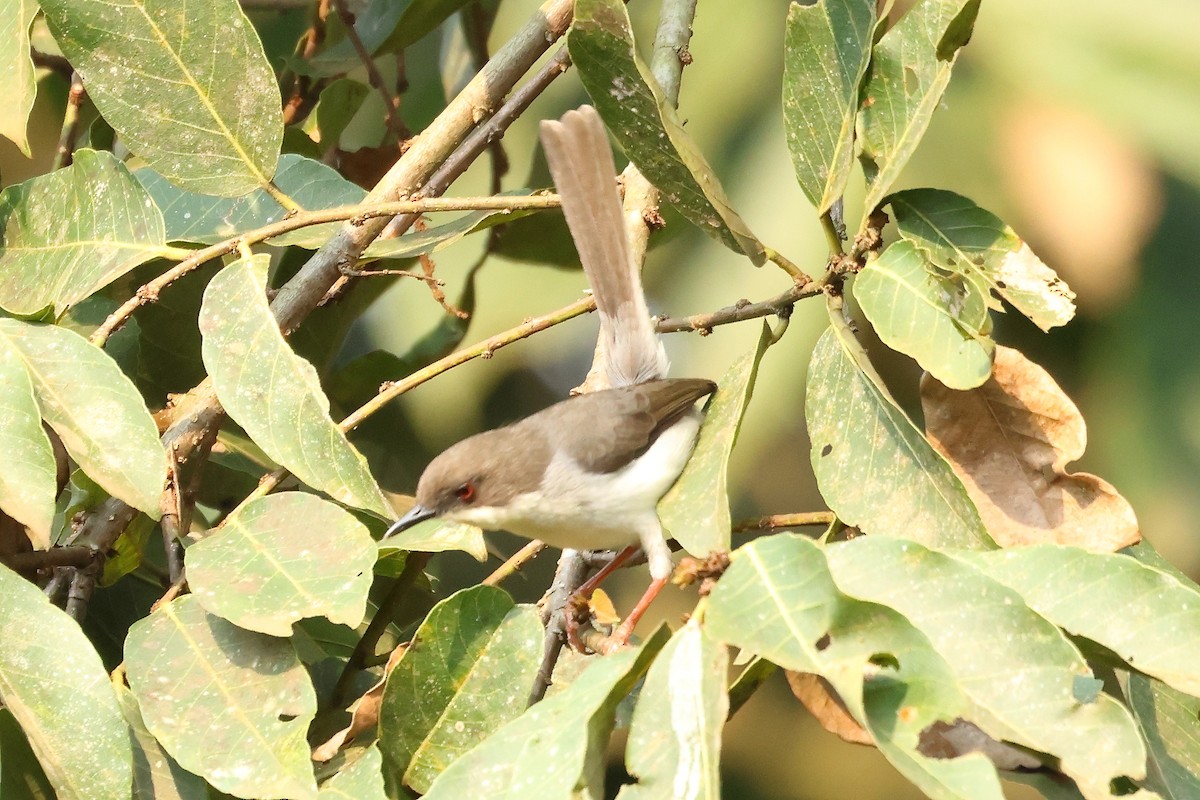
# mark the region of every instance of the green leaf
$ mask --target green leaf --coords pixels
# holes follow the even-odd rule
[[[783,84],[783,109],[787,142],[799,185],[821,215],[843,194],[852,167],[854,134],[860,87],[869,62],[875,22],[874,4],[857,0],[820,0],[814,5],[790,4],[786,27]]]
[[[858,121],[864,166],[869,184],[864,203],[864,215],[871,213],[894,182],[918,145],[949,81],[957,56],[957,46],[964,44],[978,10],[979,0],[922,0],[899,20],[875,46],[863,91],[863,101]]]
[[[571,58],[602,119],[627,156],[672,205],[693,224],[737,252],[745,253],[757,266],[765,261],[764,248],[733,209],[709,164],[686,132],[677,114],[646,67],[636,55],[629,19],[622,0],[578,0],[568,42]]]
[[[1092,703],[1080,703],[1075,696],[1076,677],[1093,678],[1089,664],[1058,628],[1026,605],[1019,594],[966,563],[913,542],[868,535],[826,548],[829,567],[837,586],[852,597],[894,608],[927,636],[951,668],[957,683],[975,706],[973,721],[992,737],[1056,756],[1061,770],[1076,781],[1086,797],[1110,797],[1110,782],[1122,777],[1141,779],[1145,773],[1145,750],[1129,712],[1115,699],[1103,693]]]
[[[452,15],[468,4],[472,0],[411,0],[400,19],[395,29],[380,48],[379,52],[385,53],[402,51],[433,31]]]
[[[143,168],[134,174],[161,210],[166,224],[166,238],[170,241],[185,241],[211,244],[223,241],[283,219],[289,212],[264,190],[258,189],[238,198],[216,197],[179,188],[151,168]],[[306,211],[361,203],[367,193],[323,163],[294,154],[284,154],[280,159],[273,183]],[[301,229],[270,240],[274,246],[296,245],[310,249],[320,247],[342,224],[334,222]]]
[[[1170,800],[1186,800],[1200,796],[1200,705],[1200,700],[1142,675],[1118,672],[1121,686],[1147,746],[1150,775],[1147,786]]]
[[[480,562],[486,561],[488,553],[482,529],[472,525],[434,519],[415,525],[381,543],[381,548],[391,547],[408,551],[425,552],[443,552],[453,550],[459,550],[467,553]]]
[[[60,800],[118,800],[129,797],[132,757],[128,730],[101,660],[75,621],[53,605],[36,586],[0,565],[0,667],[0,700],[18,721]]]
[[[310,119],[315,126],[321,149],[327,151],[338,147],[341,135],[362,106],[363,102],[371,91],[370,87],[356,80],[345,78],[335,81],[321,91],[319,101]]]
[[[39,7],[34,0],[0,0],[0,86],[6,87],[6,98],[5,107],[0,113],[0,134],[16,144],[24,156],[31,157],[26,128],[36,95],[37,88],[34,76],[34,67],[30,54],[29,27]]]
[[[692,555],[702,557],[714,551],[730,550],[731,524],[728,491],[728,463],[740,425],[751,396],[758,367],[764,352],[773,342],[771,327],[765,323],[755,352],[745,354],[732,365],[721,380],[717,391],[709,402],[694,452],[680,476],[658,505],[660,519],[665,529]]]
[[[783,534],[757,540],[735,551],[733,563],[710,596],[704,619],[705,630],[713,637],[790,669],[822,675],[835,689],[854,717],[868,730],[884,755],[901,773],[931,797],[964,800],[1001,800],[1000,786],[993,765],[978,753],[950,759],[928,757],[921,752],[923,733],[936,722],[950,723],[970,713],[970,704],[956,684],[945,661],[934,652],[928,640],[893,610],[844,597],[833,583],[823,552],[812,542],[795,535]]]
[[[151,800],[208,800],[208,787],[201,778],[182,769],[178,764],[160,745],[147,728],[141,714],[137,701],[132,692],[123,682],[114,682],[113,686],[121,709],[131,730],[133,749],[133,797]]]
[[[499,211],[480,210],[468,213],[452,221],[428,228],[423,231],[415,231],[393,239],[376,239],[364,252],[365,258],[410,258],[425,253],[436,251],[455,243],[470,234],[521,219],[537,213],[533,210]],[[529,196],[528,189],[517,189],[500,195],[518,197]]]
[[[878,257],[868,256],[867,265],[854,280],[853,289],[855,298],[883,342],[893,349],[910,356],[942,383],[954,389],[967,390],[983,384],[990,374],[996,344],[984,332],[990,327],[984,293],[972,282],[963,280],[961,276],[940,274],[912,243],[902,240],[892,244]]]
[[[823,334],[813,351],[807,383],[805,414],[812,444],[811,459],[822,497],[841,520],[870,533],[916,540],[937,547],[949,546],[986,550],[994,547],[963,485],[947,462],[935,451],[895,403],[855,338],[836,317],[833,326]]]
[[[902,236],[915,244],[938,267],[963,276],[976,285],[990,302],[994,290],[1043,330],[1065,324],[1075,315],[1074,293],[1002,220],[957,193],[937,189],[917,189],[896,193],[888,198]]]
[[[363,621],[377,548],[365,526],[345,510],[314,495],[298,492],[284,492],[252,500],[231,512],[218,532],[201,540],[186,550],[186,566],[190,588],[204,609],[246,629],[280,637],[291,636],[293,624],[307,617],[322,616],[335,623],[356,626]]]
[[[666,641],[665,628],[660,628],[640,646],[626,648],[613,655],[593,659],[586,669],[570,686],[526,710],[524,714],[505,725],[444,770],[425,795],[426,800],[458,800],[465,797],[524,797],[529,786],[536,785],[539,797],[603,797],[603,770],[606,748],[617,705],[633,687]]]
[[[144,515],[137,515],[120,535],[112,547],[111,551],[104,560],[102,574],[97,584],[102,587],[111,586],[123,577],[133,572],[141,565],[146,546],[155,530],[161,531],[153,520]]]
[[[0,252],[0,306],[14,314],[31,315],[52,306],[55,316],[136,266],[166,253],[163,217],[125,166],[110,153],[83,149],[76,152],[72,166],[29,180],[0,192],[0,226],[3,230]]]
[[[0,337],[0,410],[4,423],[0,428],[0,452],[5,454],[0,466],[0,509],[26,527],[35,549],[43,550],[49,548],[57,491],[57,467],[52,446],[43,428],[33,386],[19,350]]]
[[[316,697],[308,677],[289,641],[247,631],[204,611],[195,597],[184,595],[131,626],[125,644],[126,673],[148,729],[183,768],[200,776],[221,791],[247,797],[314,798],[316,791],[305,733],[316,712]]]
[[[377,745],[372,745],[348,766],[344,766],[340,771],[321,786],[317,796],[319,800],[387,800],[382,773],[382,757]]]
[[[167,456],[159,441],[157,429],[136,388],[105,353],[75,333],[58,327],[0,318],[0,345],[18,351],[32,380],[42,417],[54,430],[79,466],[108,492],[157,520],[160,515],[159,503],[167,473]]]
[[[188,190],[224,196],[238,196],[268,183],[275,171],[283,129],[279,88],[256,32],[235,0],[199,0],[179,4],[111,3],[106,0],[40,0],[54,39],[83,78],[90,98],[130,150],[145,159],[152,168]]]
[[[413,642],[386,679],[379,719],[380,745],[390,770],[403,777],[403,783],[419,793],[428,791],[431,783],[450,765],[506,723],[523,714],[539,665],[542,627],[535,607],[516,606],[504,590],[480,585],[458,592],[435,606],[415,634]]]
[[[722,731],[729,705],[725,682],[728,665],[727,649],[710,638],[694,618],[674,635],[651,665],[634,710],[626,751],[626,768],[638,782],[620,787],[617,800],[636,800],[684,796],[698,800],[720,798],[719,761]]]
[[[313,365],[293,354],[281,334],[265,298],[266,277],[270,256],[259,254],[233,262],[211,281],[205,293],[198,323],[203,337],[203,358],[223,407],[265,452],[304,482],[343,503],[371,511],[384,519],[393,516],[363,458],[329,417],[329,406]]]
[[[1071,633],[1103,645],[1141,672],[1161,680],[1179,690],[1200,697],[1200,592],[1194,584],[1123,554],[1099,554],[1079,548],[1054,545],[1039,545],[971,555],[967,560],[994,579],[1018,592],[1026,603],[1038,613]]]

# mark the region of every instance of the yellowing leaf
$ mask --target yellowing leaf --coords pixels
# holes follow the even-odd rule
[[[922,380],[921,391],[928,437],[958,472],[990,534],[1004,547],[1044,543],[1069,544],[1100,552],[1115,551],[1141,540],[1136,519],[1128,502],[1105,480],[1087,473],[1068,473],[1065,466],[1083,456],[1087,431],[1078,409],[1043,368],[1032,362],[1017,350],[998,346],[992,377],[978,389],[954,392],[928,376]]]

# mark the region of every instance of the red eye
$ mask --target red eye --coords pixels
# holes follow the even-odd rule
[[[469,482],[463,484],[454,491],[455,495],[462,503],[470,503],[474,500],[476,492],[474,484]]]

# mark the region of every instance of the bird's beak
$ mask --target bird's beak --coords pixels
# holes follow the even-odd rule
[[[384,534],[382,538],[386,539],[436,515],[436,512],[417,504],[412,507],[409,511],[391,525]]]

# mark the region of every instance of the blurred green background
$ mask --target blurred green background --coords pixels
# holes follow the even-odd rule
[[[1083,411],[1091,432],[1088,451],[1075,468],[1097,473],[1117,486],[1134,505],[1147,540],[1193,577],[1200,577],[1200,540],[1191,529],[1200,509],[1200,313],[1200,270],[1200,133],[1200,2],[1167,0],[1139,7],[1115,0],[988,0],[928,134],[897,188],[929,185],[961,192],[1008,221],[1078,294],[1079,316],[1067,327],[1045,335],[1013,313],[996,317],[996,338],[1046,366]],[[759,237],[814,275],[824,267],[825,248],[815,217],[792,177],[780,111],[784,0],[701,0],[679,107],[688,129],[708,155],[736,208]],[[356,438],[387,488],[408,493],[429,456],[465,435],[505,422],[563,397],[585,374],[597,323],[583,317],[454,370],[402,398],[361,430]],[[730,723],[725,758],[728,798],[878,799],[920,797],[873,750],[843,744],[817,728],[776,677]],[[735,518],[819,509],[803,424],[804,382],[809,350],[826,322],[819,300],[799,304],[785,339],[766,356],[730,471]],[[760,300],[787,288],[786,275],[771,266],[757,269],[676,218],[668,239],[650,252],[645,275],[653,312],[676,315],[710,311],[744,298]],[[577,299],[584,287],[581,272],[491,259],[477,276],[478,300],[466,341],[474,341]],[[402,354],[444,314],[421,284],[407,281],[385,292],[353,330],[338,362],[380,347]],[[734,359],[756,345],[758,323],[719,328],[711,336],[677,334],[667,338],[674,374],[719,378]],[[27,162],[9,142],[0,142],[0,171],[6,186],[47,169],[58,133],[66,86],[44,79],[30,132],[36,156]],[[522,187],[534,161],[537,119],[556,116],[587,98],[570,72],[541,97],[504,140],[512,166],[505,188]],[[895,394],[918,420],[916,364],[876,347],[871,350]],[[475,236],[434,256],[453,300],[483,243]],[[474,580],[489,569],[454,553],[434,560],[443,590]],[[491,43],[502,43],[538,6],[537,0],[503,0]],[[526,601],[539,597],[555,558],[547,553],[508,587]],[[629,4],[645,53],[653,34],[658,4],[637,0]],[[486,194],[490,172],[483,161],[455,185],[450,194]],[[695,602],[692,594],[671,590],[657,611],[672,622]],[[628,604],[646,580],[636,569],[614,585],[618,608]],[[859,217],[860,179],[846,201],[851,226]],[[428,41],[410,53],[410,62],[437,54]],[[511,553],[517,540],[496,536],[498,548]],[[409,120],[427,118],[413,98]]]

